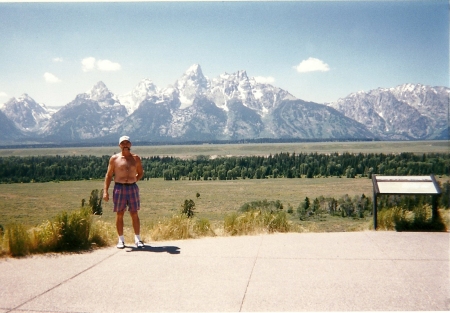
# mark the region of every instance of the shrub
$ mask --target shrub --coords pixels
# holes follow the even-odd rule
[[[215,234],[211,227],[210,221],[208,219],[204,218],[200,218],[194,222],[193,228],[193,232],[197,235],[202,236],[206,236],[210,235],[211,236],[215,236]]]
[[[12,224],[7,228],[6,235],[9,247],[9,252],[11,256],[24,256],[29,254],[30,240],[28,233],[24,226],[20,224]]]
[[[155,224],[151,230],[151,235],[152,239],[156,241],[163,240],[175,240],[192,238],[193,236],[190,232],[190,225],[191,223],[190,218],[183,214],[179,215],[174,215],[171,219],[166,219]]]
[[[46,221],[37,227],[31,230],[32,238],[32,245],[31,243],[33,253],[43,253],[52,251],[56,251],[56,246],[57,248],[59,237],[60,239],[59,233],[59,229],[58,225],[54,222]]]
[[[286,213],[282,211],[278,212],[274,213],[276,214],[270,213],[270,217],[266,218],[266,223],[264,223],[264,225],[270,233],[275,232],[288,232],[290,229],[290,225],[288,221]],[[265,214],[269,215],[268,213]]]
[[[181,214],[187,216],[185,217],[191,218],[194,216],[195,212],[195,205],[194,201],[190,199],[191,200],[185,200],[184,204],[182,205]]]
[[[102,247],[107,246],[113,242],[110,238],[116,238],[116,231],[114,227],[110,224],[102,221],[97,221],[94,223],[92,223],[90,230],[89,241],[91,244],[95,244],[100,247]]]
[[[395,229],[398,231],[442,231],[444,232],[448,230],[438,210],[437,215],[433,220],[431,212],[432,211],[431,206],[427,204],[427,205],[418,206],[413,209],[413,218],[407,219],[402,219],[396,224]]]
[[[378,228],[381,229],[390,230],[394,230],[396,225],[398,225],[406,221],[406,211],[399,207],[394,207],[387,209],[383,209],[378,212],[377,219]]]
[[[265,199],[264,200],[249,202],[242,205],[239,211],[244,212],[246,212],[256,210],[267,210],[271,211],[280,210],[284,209],[282,204],[279,200],[273,201],[269,201]]]
[[[92,223],[90,213],[90,208],[82,208],[78,211],[75,211],[71,213],[63,212],[52,221],[46,221],[36,227],[26,230],[23,225],[15,224],[11,225],[7,231],[7,235],[9,246],[9,253],[13,256],[20,256],[32,253],[37,253],[71,251],[90,248],[92,241],[101,246],[106,243],[105,235],[99,231],[91,233],[91,229]]]
[[[241,215],[234,213],[225,216],[224,221],[224,231],[232,236],[237,235],[243,235],[261,232],[287,232],[290,228],[286,213],[282,211],[275,211],[277,212],[270,211],[252,210],[242,213]]]
[[[431,206],[427,204],[425,205],[421,205],[414,207],[411,212],[398,206],[388,209],[383,209],[378,213],[377,220],[379,229],[402,231],[447,231],[447,228],[438,210],[437,215],[434,221],[431,215]]]
[[[91,193],[89,203],[90,208],[91,208],[93,216],[94,215],[103,215],[102,200],[103,188],[99,193],[99,190],[97,189],[93,189]]]
[[[70,214],[66,211],[61,213],[56,219],[56,223],[58,228],[58,239],[55,247],[56,251],[68,251],[81,249],[85,249],[89,247],[89,236],[91,224],[90,212],[90,208],[81,208],[81,209]]]

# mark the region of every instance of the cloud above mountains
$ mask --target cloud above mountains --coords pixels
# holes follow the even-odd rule
[[[58,83],[62,81],[58,78],[58,77],[51,73],[47,72],[45,72],[43,76],[46,82],[53,83]]]
[[[313,72],[314,72],[318,71],[323,72],[329,71],[330,69],[329,65],[323,61],[319,59],[311,57],[306,60],[301,61],[299,65],[293,67],[300,73]]]
[[[95,70],[104,71],[117,71],[121,70],[121,66],[119,63],[110,61],[111,60],[97,60],[93,57],[86,57],[88,58],[84,58],[81,62],[82,66],[82,70],[83,72],[87,72]]]

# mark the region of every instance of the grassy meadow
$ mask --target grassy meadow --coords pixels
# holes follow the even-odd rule
[[[162,221],[168,221],[179,212],[185,200],[192,199],[195,203],[195,216],[197,221],[209,221],[214,235],[224,234],[224,221],[235,213],[245,203],[264,200],[273,201],[279,200],[283,204],[285,213],[288,207],[293,208],[293,213],[285,215],[292,223],[291,231],[356,231],[372,229],[372,217],[368,216],[360,219],[330,216],[304,221],[299,220],[296,210],[305,197],[312,199],[319,196],[340,198],[345,195],[352,197],[364,194],[372,198],[372,181],[367,178],[332,178],[292,179],[281,178],[273,179],[252,179],[225,181],[191,181],[187,180],[165,181],[161,178],[139,182],[141,197],[141,231],[144,241],[151,241],[156,235],[151,230]],[[92,190],[103,188],[103,180],[13,184],[0,184],[0,225],[5,226],[16,223],[28,228],[40,225],[65,211],[74,212],[80,209],[82,200],[88,201]],[[194,157],[198,155],[220,156],[235,155],[267,155],[281,152],[328,153],[336,152],[367,153],[385,153],[412,152],[417,153],[448,152],[448,143],[443,141],[430,141],[428,142],[372,142],[261,144],[171,146],[135,146],[134,152],[146,157],[154,155],[167,155],[177,157]],[[38,155],[109,155],[118,151],[113,147],[97,147],[93,148],[63,148],[0,150],[0,157],[11,155],[21,156]],[[113,244],[115,240],[113,204],[112,200],[108,203],[103,202],[103,216],[94,216],[94,220],[102,222]],[[128,242],[132,240],[131,219],[126,215],[125,222],[125,234]],[[448,226],[450,216],[447,209],[443,217]],[[435,177],[442,182],[448,181],[449,177]]]
[[[403,152],[422,153],[450,153],[449,141],[375,141],[373,142],[322,142],[300,143],[263,143],[241,144],[215,144],[181,145],[141,146],[137,143],[133,146],[133,151],[142,157],[161,156],[170,156],[182,158],[191,158],[199,155],[216,156],[238,156],[261,155],[263,156],[282,152],[297,153],[342,153],[346,152],[351,153],[399,153]],[[88,155],[97,156],[110,155],[119,152],[118,146],[98,146],[94,147],[73,147],[18,149],[0,149],[0,157],[15,156],[35,156],[56,155],[65,156]]]
[[[333,178],[297,179],[279,179],[218,181],[191,181],[187,180],[171,181],[165,181],[161,179],[154,179],[139,182],[141,197],[141,207],[140,216],[143,223],[149,223],[164,217],[169,217],[178,212],[186,199],[192,199],[195,203],[197,216],[217,221],[222,219],[224,215],[238,210],[244,203],[266,199],[270,201],[280,200],[286,208],[289,204],[295,208],[307,197],[312,198],[322,195],[340,197],[346,194],[350,196],[365,194],[372,196],[372,183],[370,179],[364,178]],[[88,201],[92,189],[103,189],[103,181],[90,180],[53,183],[5,184],[0,185],[0,224],[5,225],[16,222],[29,226],[33,226],[58,214],[63,210],[75,210],[80,208],[82,199]],[[111,201],[107,203],[103,202],[103,214],[101,218],[107,222],[114,222],[113,205]],[[200,197],[195,197],[198,192]]]

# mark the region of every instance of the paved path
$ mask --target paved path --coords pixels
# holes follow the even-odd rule
[[[406,233],[370,231],[350,233],[298,233],[233,237],[222,237],[152,243],[141,250],[130,247],[122,250],[107,248],[88,253],[46,256],[35,256],[22,259],[0,259],[0,312],[87,312],[214,311],[355,311],[427,311],[450,310],[449,263],[449,233]]]

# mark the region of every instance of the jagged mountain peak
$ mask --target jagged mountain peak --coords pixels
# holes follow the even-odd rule
[[[22,107],[40,111],[40,112],[48,110],[47,109],[45,105],[46,104],[36,102],[35,100],[26,93],[25,93],[20,96],[16,98],[14,97],[4,104],[4,110],[6,110],[10,107],[17,106],[22,106]]]
[[[103,81],[99,81],[93,86],[91,90],[90,90],[86,93],[88,98],[91,100],[98,102],[101,107],[108,106],[117,105],[121,105],[118,101],[118,97],[110,91]]]
[[[201,71],[201,66],[198,64],[193,64],[185,71],[185,75],[202,76],[203,76],[202,69]]]
[[[209,83],[207,78],[202,73],[200,65],[194,64],[186,71],[180,79],[178,79],[174,85],[177,90],[178,90],[180,102],[181,104],[180,109],[184,109],[190,107],[193,103],[196,96],[203,95],[208,87]]]
[[[9,119],[13,121],[17,128],[26,131],[33,131],[39,129],[43,125],[49,120],[51,116],[51,111],[47,109],[45,105],[37,102],[31,97],[25,93],[17,98],[13,97],[0,108]]]
[[[244,69],[230,74],[225,72],[212,79],[205,77],[199,64],[192,64],[173,85],[160,89],[149,79],[143,79],[127,94],[117,96],[111,92],[104,82],[99,81],[88,92],[79,94],[76,98],[46,120],[45,116],[40,117],[35,113],[45,109],[44,104],[38,104],[27,94],[11,99],[6,106],[0,107],[0,113],[15,125],[7,131],[12,133],[15,127],[22,137],[31,135],[41,140],[53,140],[57,142],[79,141],[89,139],[98,142],[106,140],[123,133],[132,134],[135,140],[167,141],[256,138],[306,138],[310,139],[337,138],[375,138],[397,140],[436,139],[443,138],[448,127],[448,102],[450,89],[446,87],[434,87],[418,84],[405,84],[390,88],[381,88],[353,93],[326,106],[315,103],[307,103],[296,98],[287,91],[267,83],[259,83],[257,78],[249,76]]]
[[[99,81],[87,92],[88,96],[93,100],[100,101],[110,97],[111,93],[105,84],[101,81]]]
[[[24,93],[16,99],[19,101],[31,101],[35,102],[36,101],[27,94],[28,93]]]
[[[443,87],[433,87],[425,85],[409,83],[390,88],[379,88],[364,92],[353,93],[332,103],[328,104],[348,117],[365,125],[376,135],[384,139],[404,140],[437,138],[443,129],[448,128],[448,102],[449,88]]]
[[[160,91],[151,79],[145,78],[140,81],[133,90],[126,94],[118,97],[120,103],[126,107],[128,114],[132,114],[139,106],[142,102],[150,98],[155,95],[158,95]]]

